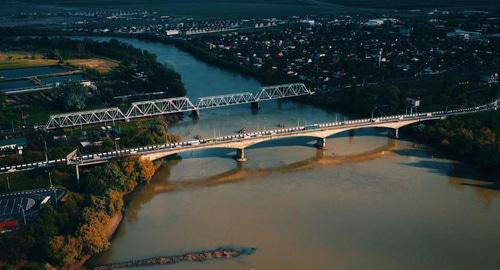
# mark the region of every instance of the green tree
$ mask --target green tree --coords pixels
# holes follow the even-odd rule
[[[21,261],[27,259],[27,255],[33,244],[30,238],[25,237],[19,234],[15,234],[13,235],[5,235],[0,238],[0,261],[5,263],[16,264]]]
[[[49,55],[49,57],[55,59],[59,61],[59,63],[63,63],[64,61],[64,54],[58,49],[53,49]]]
[[[103,194],[109,189],[120,191],[125,191],[127,184],[127,176],[124,175],[123,172],[117,162],[111,162],[93,170],[82,179],[82,185],[84,190],[89,193],[96,194]]]
[[[3,110],[5,107],[5,103],[6,97],[4,93],[0,92],[0,110]]]
[[[84,217],[86,221],[78,230],[77,235],[82,241],[82,249],[85,254],[94,255],[106,250],[109,246],[109,242],[106,235],[105,228],[104,224],[109,221],[109,217],[102,212],[96,212],[93,210],[88,208],[84,210]]]
[[[140,179],[141,181],[150,182],[153,177],[156,170],[156,169],[153,163],[150,159],[139,159],[138,162],[139,162],[140,174]]]
[[[49,253],[50,249],[48,244],[50,239],[58,233],[58,228],[56,225],[56,212],[51,204],[47,204],[42,209],[39,217],[32,223],[28,227],[26,236],[29,241],[33,242],[33,247],[36,252],[42,254],[40,255],[47,256]]]
[[[114,147],[114,143],[112,139],[108,137],[106,137],[105,139],[104,137],[101,147],[101,151],[106,152],[108,152],[113,151]]]
[[[51,238],[49,242],[50,250],[49,257],[52,263],[56,265],[64,266],[68,267],[73,265],[78,262],[82,253],[82,244],[81,240],[75,237],[71,236],[65,236],[59,235]]]
[[[85,105],[88,95],[88,91],[80,82],[76,81],[67,81],[58,86],[57,90],[59,91],[62,105],[65,110],[80,110],[85,108],[86,104]]]

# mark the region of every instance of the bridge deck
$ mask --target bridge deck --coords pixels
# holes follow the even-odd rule
[[[497,101],[481,106],[456,110],[392,116],[373,118],[351,120],[338,122],[333,122],[293,127],[240,134],[236,134],[213,138],[181,142],[177,143],[156,145],[132,148],[109,152],[97,153],[87,155],[79,156],[70,160],[64,158],[53,160],[14,165],[0,165],[0,173],[5,173],[28,170],[53,166],[57,164],[76,164],[83,166],[103,163],[113,159],[118,159],[133,156],[139,156],[152,157],[154,159],[178,153],[203,149],[214,148],[222,148],[243,149],[251,145],[264,141],[290,137],[308,136],[318,138],[325,138],[331,135],[342,131],[363,128],[378,127],[391,128],[396,129],[403,126],[418,122],[439,119],[457,115],[467,114],[496,109],[498,108],[499,99]]]

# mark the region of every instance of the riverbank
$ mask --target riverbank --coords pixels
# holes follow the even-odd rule
[[[235,231],[238,230],[238,231],[231,235],[231,239],[238,239],[240,236],[240,234],[244,235],[248,234],[252,238],[246,241],[243,245],[250,242],[252,246],[257,246],[260,248],[266,249],[266,254],[269,247],[271,247],[274,245],[268,245],[267,247],[263,244],[260,243],[254,244],[255,239],[262,235],[269,239],[273,239],[275,241],[279,241],[279,238],[273,238],[271,234],[265,234],[260,231],[256,231],[255,233],[251,234],[253,227],[250,226],[244,227],[248,224],[252,225],[256,224],[255,220],[245,220],[245,216],[239,216],[239,220],[244,220],[247,222],[242,222],[243,224],[238,223],[233,221],[233,217],[230,219],[225,220],[224,226],[216,226],[219,224],[214,224],[213,228],[224,228],[220,232],[211,234],[207,234],[205,230],[198,228],[190,230],[189,226],[178,226],[177,231],[175,227],[167,227],[169,228],[168,232],[159,230],[160,231],[155,231],[154,226],[149,226],[149,224],[145,223],[144,220],[149,221],[153,220],[157,224],[162,224],[162,218],[157,216],[151,216],[150,219],[141,217],[142,224],[141,228],[140,228],[135,231],[141,231],[135,235],[133,229],[130,228],[133,227],[132,223],[136,224],[141,222],[127,222],[127,228],[123,230],[127,232],[127,236],[124,236],[124,238],[128,238],[130,239],[136,237],[133,241],[127,242],[121,240],[123,239],[118,239],[114,240],[113,245],[121,246],[122,246],[122,250],[120,253],[120,248],[116,248],[113,246],[113,251],[109,253],[125,255],[131,255],[127,252],[122,252],[129,247],[136,244],[143,244],[142,248],[146,254],[138,254],[139,252],[138,250],[136,254],[137,257],[144,258],[150,256],[159,250],[161,250],[161,254],[177,254],[175,249],[180,250],[185,250],[186,246],[186,241],[175,239],[176,235],[181,234],[186,234],[190,235],[195,243],[193,244],[194,248],[201,246],[201,245],[211,247],[218,246],[218,243],[228,243],[228,240],[223,238],[228,235],[227,231],[231,231],[232,227],[226,225],[229,223],[234,222],[233,227]],[[404,175],[397,175],[395,182],[398,180],[405,179],[400,183],[406,183],[407,180],[412,180],[408,175],[409,172],[411,176],[412,170],[420,172],[417,175],[416,172],[413,176],[413,180],[416,179],[426,180],[433,179],[437,178],[437,182],[441,184],[446,183],[446,179],[442,179],[433,174],[423,172],[428,170],[434,172],[439,172],[436,174],[447,175],[447,170],[445,169],[449,167],[444,163],[437,160],[432,160],[428,159],[420,160],[416,159],[420,162],[415,162],[412,160],[401,158],[399,161],[400,164],[397,166],[391,163],[377,164],[376,168],[384,168],[384,170],[389,170],[395,174],[399,171],[404,173]],[[213,196],[208,197],[194,198],[200,196],[204,195],[197,194],[191,198],[187,199],[183,201],[190,201],[189,206],[180,209],[184,210],[178,212],[179,214],[175,216],[177,209],[174,210],[170,209],[165,209],[165,211],[161,211],[165,216],[163,217],[168,217],[167,219],[171,219],[169,217],[178,217],[184,220],[192,212],[196,213],[196,215],[193,214],[193,217],[187,219],[183,224],[191,224],[198,223],[202,224],[207,223],[209,224],[213,222],[213,217],[207,217],[207,221],[203,220],[204,222],[200,222],[200,216],[204,215],[199,213],[212,213],[213,209],[220,209],[220,208],[224,209],[224,207],[231,205],[241,205],[239,201],[230,201],[232,200],[225,201],[223,200],[207,209],[204,209],[204,211],[192,211],[195,205],[191,203],[192,201],[197,200],[199,201],[199,204],[209,204],[206,202],[211,202],[216,199],[225,198],[227,193],[223,193],[219,194],[213,194]],[[373,179],[372,175],[377,176],[380,172],[366,169],[368,170],[363,173],[363,168],[357,167],[356,172],[351,175],[351,172],[346,172],[352,177],[345,177],[345,182],[356,182],[356,179],[364,179],[363,176],[366,175],[370,175],[370,181],[366,180],[367,181],[360,181],[355,188],[356,192],[362,192],[363,188],[370,185],[371,183],[378,182],[383,184],[387,182],[387,179],[394,179],[394,175],[382,175],[383,177]],[[210,163],[196,163],[196,161],[191,159],[192,160],[183,160],[182,164],[190,164],[189,167],[185,172],[173,174],[172,176],[167,179],[173,179],[177,180],[182,179],[183,174],[186,175],[192,175],[193,168],[204,168],[204,174],[209,175],[212,168],[218,166],[210,166]],[[342,175],[338,175],[342,168],[335,168],[335,170],[332,169],[328,174],[321,174],[321,172],[315,170],[313,175],[309,176],[298,176],[301,178],[315,180],[321,179],[330,180],[334,184],[339,178],[342,179]],[[273,156],[273,153],[262,151],[259,156],[259,160],[265,159],[267,157],[272,157],[274,158],[268,161],[272,162],[275,160],[279,160],[283,159],[283,155],[286,155],[287,151],[292,148],[290,147],[285,148],[281,148],[280,151],[273,151],[277,154]],[[176,206],[171,208],[180,208],[178,205],[182,205],[183,200],[179,200],[178,194],[170,194],[167,196],[158,196],[154,194],[150,196],[155,196],[155,199],[160,200],[170,200],[169,203],[165,203],[162,205],[174,205]],[[270,119],[269,123],[275,125],[280,121],[284,121],[281,119],[286,119],[289,115],[294,113],[293,109],[288,109],[275,114],[274,118]],[[311,113],[312,112],[316,112],[320,110],[315,111],[309,108],[313,106],[303,106],[308,107],[308,111],[304,110],[303,112],[309,116],[307,119],[311,123],[312,119],[317,122],[322,121],[327,121],[332,119],[332,115],[328,115],[327,118],[319,118],[315,116],[319,114]],[[241,128],[241,121],[231,121],[230,124],[228,120],[227,124],[228,128],[223,130],[226,134],[234,132],[237,128]],[[334,194],[328,194],[328,202],[318,202],[317,206],[318,205],[328,204],[328,206],[321,212],[327,212],[336,207],[329,203],[337,196],[334,195],[341,195],[333,193]],[[342,144],[336,145],[333,149],[335,153],[340,153],[341,151],[340,147],[344,146],[349,145],[349,147],[355,147],[355,145],[359,145],[359,141],[355,141],[358,143],[352,145],[347,142],[343,142]],[[103,260],[104,263],[112,261],[119,261],[126,260],[124,257],[126,256],[120,257],[113,257],[117,255],[112,255]],[[260,210],[264,209],[268,209],[268,205],[272,205],[272,203],[276,203],[271,200],[270,199],[271,203],[268,202],[265,207],[258,205],[251,206],[249,207],[245,207],[245,209],[250,209],[251,212],[253,208],[254,209],[258,209]],[[204,130],[201,128],[197,129],[193,129],[191,123],[188,128],[186,128],[187,132],[186,133],[190,135],[198,134],[198,130]],[[208,245],[204,245],[199,242],[199,238],[200,239],[212,238],[210,237],[217,238],[211,241],[214,241]],[[377,202],[378,197],[369,197],[373,194],[369,194],[360,194],[361,196],[355,196],[357,197],[365,197],[369,199],[372,203],[373,201]],[[252,216],[252,219],[257,219],[263,215],[262,211],[256,211],[252,213],[252,215],[248,214],[248,216]],[[218,126],[214,125],[207,128],[206,125],[204,129],[205,131],[209,130],[209,132],[201,133],[203,137],[204,136],[210,135],[212,129]],[[398,152],[400,156],[408,155],[413,157],[416,156],[418,157],[418,151],[416,154],[412,152],[408,153],[409,152]],[[251,119],[252,122],[257,122],[258,117],[261,117],[266,111],[264,107],[256,117]],[[407,209],[403,209],[400,211],[400,209],[393,209],[397,212],[411,212],[417,208],[409,207]],[[386,201],[394,202],[395,201],[404,201],[405,198],[394,197]],[[224,117],[214,117],[213,121],[212,123],[225,121]],[[271,223],[267,228],[275,228],[273,227],[279,228],[283,224],[275,223]],[[324,216],[314,217],[309,216],[305,216],[303,220],[310,220],[315,218],[320,219],[324,218]],[[387,205],[378,205],[375,203],[376,206],[382,206],[375,209],[373,209],[372,213],[384,208],[385,207],[391,207]],[[436,198],[440,199],[445,196],[450,196],[442,192],[439,192]],[[430,214],[425,215],[420,213],[416,213],[416,215],[421,214],[423,218],[428,219],[434,217]],[[291,232],[290,234],[285,236],[280,238],[284,239],[291,239],[295,236]],[[229,164],[227,170],[232,169],[234,165],[233,160],[229,161],[231,162],[226,162]],[[255,186],[256,189],[262,187],[260,186],[265,185],[268,183],[262,183],[265,181],[260,181],[259,184]],[[290,179],[293,179],[293,176],[297,176],[297,174],[290,174],[288,179],[279,179],[282,180],[290,181]],[[387,189],[388,192],[383,191],[384,197],[386,193],[391,193],[391,194],[395,193],[393,189]],[[245,195],[248,193],[241,194],[235,189],[234,193],[238,195],[237,197],[244,198],[240,195]],[[210,160],[219,163],[216,165],[223,164],[220,160],[214,159],[213,156]],[[279,252],[284,249],[280,249],[274,250],[269,253],[281,254]],[[318,257],[318,252],[312,256],[307,256],[315,259],[313,260],[316,261]],[[280,186],[270,186],[273,187],[268,190],[279,190]],[[335,243],[339,243],[338,239],[334,239],[333,243],[326,243],[329,245],[335,245]],[[163,243],[168,243],[169,248],[173,248],[171,250],[167,250],[163,249],[166,245]],[[295,150],[302,153],[305,152],[305,148],[298,148],[298,151],[296,148]],[[281,209],[290,208],[290,205],[284,205],[281,207],[276,207]],[[335,235],[330,231],[325,232],[321,234],[325,235]],[[200,121],[201,125],[211,121],[207,118],[206,120]],[[315,190],[316,192],[310,194],[315,194],[310,199],[315,200],[317,192],[321,192]],[[310,229],[309,231],[316,231],[316,227],[303,227]],[[459,206],[461,208],[466,207],[470,204],[469,202]],[[231,212],[227,211],[221,211],[221,216],[227,215],[225,214]],[[255,191],[255,194],[259,194],[264,193],[265,195],[265,191],[259,189],[259,193]],[[428,192],[420,194],[416,197],[423,196],[428,196]],[[407,194],[409,190],[401,190],[400,193],[403,194]],[[310,208],[303,210],[304,213],[311,213]],[[405,223],[405,227],[400,228],[400,232],[406,230],[407,227]],[[345,244],[344,247],[340,241],[339,250],[345,248]],[[244,166],[252,166],[252,161],[250,158],[250,163],[248,163]],[[341,228],[344,224],[336,224],[336,227]],[[254,174],[253,178],[257,178],[261,179],[263,176],[255,176]],[[338,203],[345,204],[345,200],[340,200]],[[384,162],[384,159],[377,159],[377,162]],[[455,198],[458,200],[463,200],[463,196],[459,196],[461,197]],[[401,216],[393,216],[396,220],[401,218]],[[339,190],[339,187],[333,186],[332,189]],[[141,210],[143,214],[147,215],[147,211]],[[231,213],[236,217],[238,217],[238,213]],[[300,244],[294,246],[298,249],[300,249]],[[286,125],[294,124],[291,120]],[[390,225],[394,224],[392,222],[388,224],[384,224],[384,226]],[[385,239],[375,239],[378,241],[385,241]],[[393,169],[390,167],[386,168],[387,165],[391,166],[394,165]],[[433,207],[431,207],[427,209],[432,212]],[[266,221],[265,219],[259,221],[264,223],[264,225]],[[348,193],[353,191],[352,190],[344,190]],[[364,238],[363,241],[360,241],[360,244],[366,242]],[[304,250],[300,253],[301,255],[308,250]],[[277,212],[278,213],[272,213],[279,216],[281,213]],[[367,222],[373,222],[372,219],[368,219]],[[204,233],[201,235],[197,235],[200,231]],[[353,140],[358,140],[362,138],[357,137]],[[483,232],[487,232],[492,233],[488,230],[483,230]],[[247,113],[243,117],[249,118]],[[232,118],[231,120],[241,120],[236,118]],[[435,189],[437,187],[433,187],[435,191],[436,190],[443,191],[439,189]],[[154,207],[153,203],[150,203],[152,209]],[[312,183],[317,184],[317,181],[311,181]],[[371,234],[371,231],[367,231],[366,234]],[[329,179],[333,176],[331,175],[335,176],[335,179]],[[293,218],[287,220],[295,220],[295,215]],[[156,241],[157,239],[163,239],[163,241]],[[369,148],[370,145],[365,145],[366,148]],[[397,187],[398,185],[391,185],[391,188],[395,186]],[[289,192],[289,190],[283,190],[283,192]],[[236,207],[239,211],[242,207]],[[368,242],[370,242],[374,239],[368,239]],[[423,225],[424,228],[426,224],[417,224],[419,225]],[[450,208],[455,209],[452,204]],[[166,226],[155,226],[165,228]],[[344,199],[341,196],[336,198]],[[420,209],[422,205],[417,205]],[[287,198],[287,203],[293,199],[288,200]],[[159,198],[161,197],[170,197],[168,198]],[[270,166],[270,165],[266,163],[266,166]],[[193,193],[190,191],[185,193]],[[168,224],[168,226],[172,226],[172,224]],[[429,234],[421,234],[424,236]],[[231,262],[227,262],[227,264],[231,264]],[[423,183],[418,183],[419,186]],[[363,230],[363,227],[358,229]],[[235,124],[233,123],[237,123],[237,127]],[[199,166],[193,166],[197,164]],[[374,180],[380,180],[378,181],[372,181]],[[446,188],[444,191],[448,191]],[[411,204],[413,202],[407,202]],[[363,209],[367,209],[364,206]],[[439,215],[440,218],[443,215]],[[355,224],[358,222],[352,222]],[[390,231],[385,233],[391,233]],[[254,260],[253,256],[251,260]],[[254,259],[258,261],[258,258]],[[318,250],[321,252],[322,249]],[[288,103],[284,105],[289,105]],[[333,140],[338,140],[337,138]],[[368,163],[369,165],[373,163]],[[218,189],[213,189],[216,191]],[[363,221],[359,223],[364,223]],[[329,227],[334,227],[333,225]],[[157,242],[162,242],[157,244]],[[281,268],[286,268],[285,266]],[[421,268],[426,268],[425,266]],[[266,125],[269,127],[269,124]],[[155,213],[158,214],[158,211]],[[491,220],[491,217],[488,218]],[[443,222],[446,224],[446,221]],[[262,121],[260,124],[262,125]],[[398,166],[402,164],[402,166]],[[188,167],[187,165],[184,167]],[[361,171],[362,173],[358,173]],[[386,196],[390,196],[389,194]],[[385,198],[382,200],[386,200]],[[264,241],[263,239],[263,243],[265,243]],[[276,260],[276,256],[274,259]],[[241,186],[238,187],[241,188]],[[415,191],[418,192],[418,190]],[[172,222],[172,220],[169,221]],[[342,232],[339,233],[342,234]],[[164,46],[159,46],[162,47]],[[181,167],[183,166],[178,166]],[[414,191],[416,190],[411,190]],[[215,191],[210,191],[213,192]],[[325,196],[326,198],[326,193]],[[447,198],[449,197],[444,197]],[[246,200],[249,201],[251,200]],[[463,228],[466,229],[468,228]],[[335,234],[338,235],[340,234]],[[404,239],[404,234],[403,237]],[[229,242],[232,243],[234,242]],[[360,268],[362,267],[357,267]],[[291,269],[293,268],[288,268]]]
[[[248,151],[249,160],[243,167],[258,169],[257,173],[245,174],[240,183],[211,185],[210,189],[204,188],[192,188],[160,195],[157,187],[168,186],[171,182],[197,181],[201,178],[239,169],[232,159],[219,159],[221,152],[185,153],[181,162],[172,162],[157,174],[158,179],[136,192],[129,206],[130,219],[126,218],[112,244],[112,249],[96,259],[96,265],[166,254],[178,254],[201,247],[217,247],[224,243],[246,246],[255,246],[264,251],[242,259],[214,261],[201,264],[179,264],[174,268],[239,269],[243,262],[247,268],[264,269],[272,268],[289,269],[325,268],[334,264],[346,269],[359,269],[368,267],[391,268],[396,264],[403,267],[416,256],[428,258],[429,264],[418,264],[415,269],[429,268],[430,263],[438,267],[473,268],[474,261],[489,264],[474,252],[473,245],[487,247],[485,257],[499,237],[491,221],[497,219],[498,201],[490,191],[465,185],[461,181],[450,176],[450,161],[435,158],[424,150],[402,147],[382,153],[371,159],[361,158],[334,166],[313,167],[309,169],[281,169],[275,174],[262,174],[258,168],[267,167],[315,157],[317,149],[292,145],[281,147],[277,145]],[[329,114],[319,117],[324,112],[305,105],[303,110],[291,102],[282,102],[283,109],[271,110],[271,104],[262,107],[259,113],[250,117],[246,110],[236,115],[233,109],[204,114],[200,122],[186,121],[173,126],[172,132],[186,136],[211,136],[212,128],[218,128],[222,116],[221,132],[228,135],[243,126],[256,127],[252,123],[269,126],[291,119],[286,125],[293,125],[297,118],[318,122],[331,120],[336,115]],[[355,137],[337,137],[330,140],[330,150],[325,151],[325,156],[333,153],[341,157],[346,153],[356,153],[362,149],[376,149],[391,140],[383,136],[359,136],[357,131]],[[145,49],[167,50],[162,59],[165,63],[171,56],[169,49],[162,45],[149,46],[143,42],[131,41]],[[391,263],[376,259],[381,253],[388,254],[392,252]],[[392,243],[375,249],[367,243]],[[221,82],[209,72],[212,80],[229,89],[234,89]],[[449,247],[438,252],[431,248],[437,245]],[[466,251],[472,256],[453,257]],[[489,204],[483,204],[484,196],[490,198]],[[470,176],[469,184],[478,183]],[[444,262],[442,256],[454,259]],[[404,141],[397,140],[398,145],[405,145]],[[206,87],[205,92],[217,90]],[[421,197],[429,198],[422,203]],[[429,239],[428,235],[440,237]],[[356,233],[354,238],[349,228]],[[322,159],[320,163],[330,165]],[[190,67],[191,72],[199,71]]]
[[[406,99],[416,95],[412,90],[415,86],[410,83],[404,83],[400,85],[384,85],[373,87],[360,87],[356,86],[335,91],[318,91],[314,96],[300,97],[293,100],[329,111],[341,112],[353,118],[370,117],[370,114],[383,115],[400,113],[405,110]],[[469,149],[461,145],[460,138],[452,138],[451,134],[456,133],[456,130],[447,135],[436,132],[431,136],[430,131],[443,128],[450,123],[450,119],[436,123],[425,123],[418,128],[412,127],[403,129],[401,133],[415,141],[429,144],[447,154],[449,158],[472,165],[481,171],[485,169],[495,174],[495,168],[498,163],[487,156],[497,155],[495,150],[489,149],[478,149],[483,147],[475,147],[476,151],[468,151],[468,155],[455,150],[447,143],[455,141],[458,149]],[[263,84],[276,84],[290,82],[291,77],[267,77],[256,70],[247,69],[233,63],[219,59],[206,51],[180,39],[142,35],[138,37],[133,35],[126,35],[131,38],[137,38],[174,46],[201,61],[215,66],[220,69],[247,76],[256,80]],[[417,85],[421,88],[428,89],[421,95],[423,107],[418,110],[438,110],[443,109],[440,102],[432,101],[449,95],[448,91],[435,87],[434,81],[439,82],[447,78],[426,79]],[[478,138],[500,133],[497,129],[499,125],[488,119],[481,121],[479,125],[471,123],[475,116],[456,117],[464,123],[468,123],[466,128],[469,132],[476,131],[473,137]],[[492,91],[487,89],[483,96],[472,95],[467,105],[487,102]],[[494,140],[488,139],[488,144],[495,146]],[[477,154],[481,152],[487,153],[485,158]],[[487,115],[494,115],[494,112],[488,112]],[[491,165],[482,167],[482,163]],[[433,136],[438,139],[428,139]],[[427,135],[427,139],[421,140]]]
[[[123,38],[129,38],[147,41],[158,42],[167,45],[172,45],[181,50],[188,53],[196,59],[215,66],[226,71],[249,77],[255,79],[264,84],[273,84],[278,83],[295,82],[286,77],[269,80],[262,76],[256,71],[245,69],[238,65],[227,61],[222,61],[208,54],[204,50],[192,45],[185,41],[180,39],[165,36],[161,37],[155,35],[145,34],[110,33],[108,34],[74,32],[63,32],[65,33],[47,30],[44,31],[38,30],[34,32],[29,29],[19,29],[15,30],[9,29],[1,29],[0,34],[7,36],[31,36],[64,37],[100,37]]]
[[[113,216],[112,216],[106,224],[104,224],[104,231],[109,242],[111,240],[113,236],[116,232],[122,221],[124,216],[122,212],[123,211],[120,211]],[[77,263],[72,267],[69,269],[87,269],[86,265],[93,256],[88,255],[84,257]],[[123,195],[122,197],[122,198],[126,195]]]

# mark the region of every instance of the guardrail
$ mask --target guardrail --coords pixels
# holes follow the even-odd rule
[[[102,163],[112,159],[137,155],[141,155],[164,151],[184,149],[199,149],[208,146],[213,147],[214,145],[255,139],[263,136],[290,135],[305,134],[322,130],[355,127],[367,127],[379,125],[385,123],[391,123],[416,120],[419,121],[441,118],[458,115],[467,114],[491,110],[497,110],[500,100],[480,106],[454,110],[389,116],[383,117],[359,119],[350,120],[315,124],[310,125],[268,130],[264,131],[230,135],[212,138],[173,143],[131,148],[115,151],[105,152],[79,156],[74,160],[68,160],[64,158],[14,165],[0,165],[0,173],[6,173],[29,170],[54,166],[57,164],[69,164],[80,163],[80,165]]]

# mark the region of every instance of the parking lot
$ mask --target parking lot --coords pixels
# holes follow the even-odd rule
[[[6,216],[13,216],[21,214],[21,207],[26,211],[30,210],[35,204],[35,200],[31,198],[21,197],[12,197],[14,198],[10,198],[0,199],[0,218]]]
[[[34,213],[36,213],[40,205],[45,198],[50,197],[47,201],[47,203],[55,203],[55,199],[60,200],[65,193],[64,189],[57,188],[53,189],[48,188],[44,189],[39,189],[7,193],[0,194],[0,220],[6,219],[17,216],[22,215],[22,209],[24,209],[25,214],[28,216]]]

